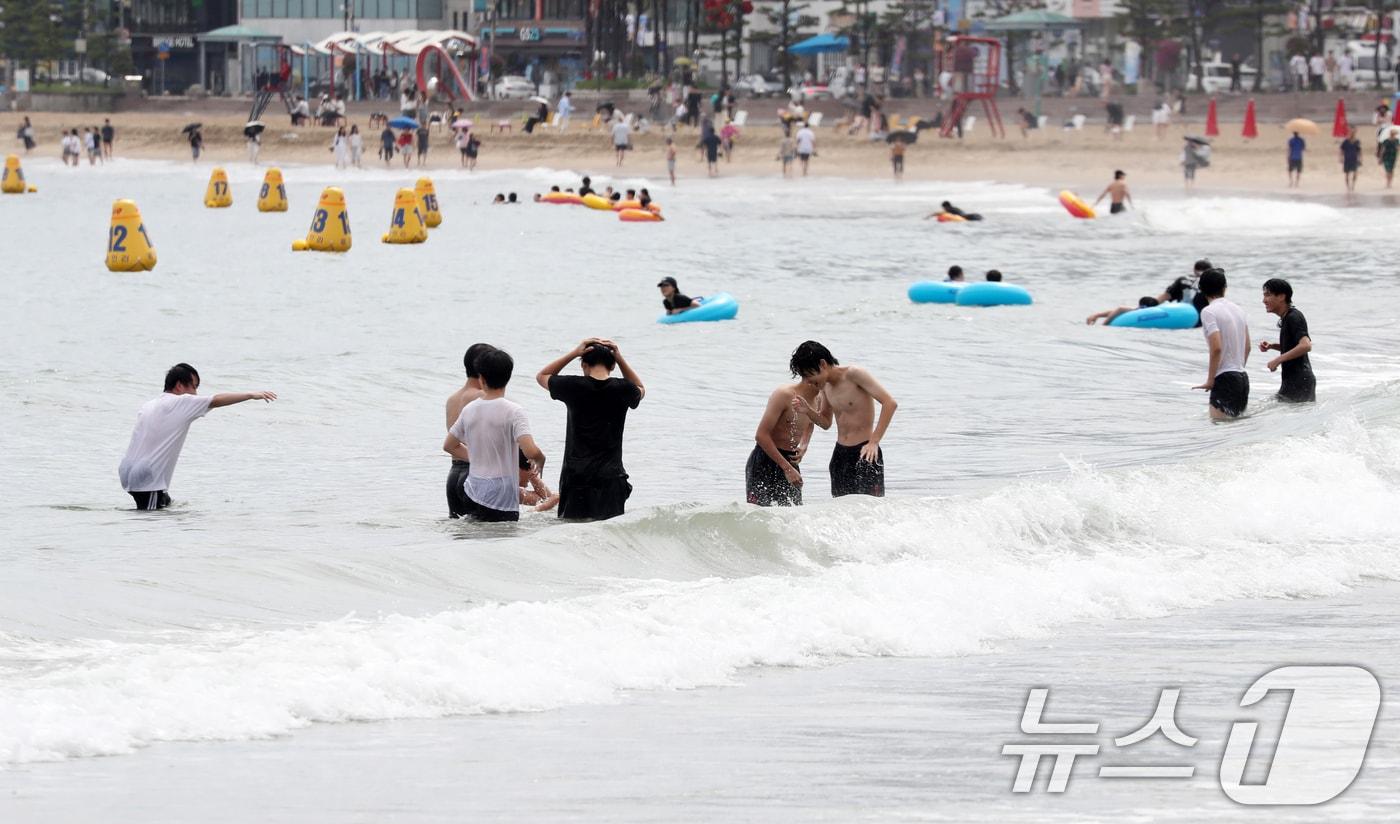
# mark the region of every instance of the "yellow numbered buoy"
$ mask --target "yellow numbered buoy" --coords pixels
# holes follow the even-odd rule
[[[285,212],[288,208],[288,202],[284,182],[280,169],[274,167],[267,170],[260,191],[257,207],[260,212]]]
[[[435,228],[441,224],[442,220],[434,185],[430,178],[422,177],[416,181],[415,192],[426,227]]]
[[[6,157],[3,172],[3,178],[0,178],[0,192],[11,194],[21,194],[27,191],[33,191],[32,187],[27,187],[18,155],[11,154]]]
[[[138,206],[132,200],[122,199],[114,202],[111,218],[106,259],[106,266],[110,271],[119,272],[147,271],[153,269],[156,264],[156,253],[145,228]]]
[[[381,237],[384,243],[399,244],[424,243],[428,235],[423,216],[419,208],[420,199],[413,189],[401,188],[396,192],[389,231]]]
[[[326,187],[321,195],[308,232],[305,238],[293,242],[292,247],[295,251],[306,250],[329,252],[344,252],[351,248],[352,239],[345,198],[342,190],[337,187]]]
[[[204,200],[204,205],[209,208],[223,208],[231,206],[233,201],[231,191],[225,170],[221,167],[215,167],[211,173]]]

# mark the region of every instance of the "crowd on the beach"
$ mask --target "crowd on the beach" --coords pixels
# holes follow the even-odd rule
[[[76,127],[60,129],[59,147],[61,159],[64,165],[79,166],[83,157],[87,157],[89,165],[97,165],[113,158],[115,130],[109,118],[104,118],[103,126],[84,126],[81,135]],[[38,145],[35,129],[29,117],[25,115],[16,131],[16,139],[23,145],[26,155]]]

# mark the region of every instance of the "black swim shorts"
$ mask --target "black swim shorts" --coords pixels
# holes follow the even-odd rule
[[[1124,203],[1120,202],[1113,202],[1110,207],[1110,214],[1118,214],[1125,211],[1126,207]]]
[[[163,491],[130,491],[129,493],[135,501],[137,509],[152,511],[167,508],[171,503],[171,499],[167,492]]]
[[[867,442],[850,446],[836,444],[829,464],[832,497],[838,497],[855,494],[868,495],[878,497],[884,497],[884,467],[882,450],[878,450],[876,461],[872,463],[860,460],[860,452]]]
[[[1244,413],[1247,406],[1249,394],[1249,376],[1243,372],[1224,372],[1215,377],[1209,400],[1210,406],[1234,418]]]
[[[755,446],[748,459],[745,471],[746,497],[748,503],[760,506],[802,506],[801,487],[789,482],[783,468],[773,461],[761,447]],[[791,463],[796,457],[796,451],[778,450]]]
[[[461,518],[467,514],[467,500],[464,489],[464,482],[468,475],[470,466],[470,462],[453,459],[447,480],[446,489],[446,494],[450,518]]]

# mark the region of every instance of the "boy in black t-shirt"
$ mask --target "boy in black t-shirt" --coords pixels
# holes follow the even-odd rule
[[[1311,368],[1309,356],[1312,345],[1306,319],[1291,303],[1292,287],[1285,279],[1273,278],[1263,284],[1263,302],[1267,311],[1279,316],[1280,341],[1274,344],[1262,339],[1258,345],[1261,352],[1280,351],[1280,355],[1269,361],[1268,367],[1271,372],[1282,368],[1282,380],[1278,395],[1279,399],[1291,402],[1315,402],[1316,380]]]
[[[559,481],[559,517],[565,519],[607,519],[623,514],[626,501],[632,490],[622,459],[623,434],[627,411],[638,406],[645,394],[645,387],[612,341],[589,337],[568,353],[549,364],[537,374],[537,383],[550,392],[551,397],[566,404],[568,411],[565,451]],[[583,375],[565,376],[558,373],[576,358],[581,359]],[[615,366],[622,372],[622,378],[610,377]]]

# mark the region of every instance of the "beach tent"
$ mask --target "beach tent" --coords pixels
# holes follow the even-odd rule
[[[803,56],[847,51],[850,47],[850,40],[843,36],[839,36],[828,33],[823,33],[807,39],[791,46],[788,50],[790,54]]]
[[[1022,33],[1084,28],[1088,23],[1075,18],[1043,10],[1028,10],[1007,15],[982,22],[981,29],[986,32],[1005,35],[1007,57],[1006,65],[1011,74],[1007,79],[1012,81],[1012,86],[1014,91],[1015,41],[1015,34]],[[1039,111],[1038,91],[1035,111]]]
[[[196,35],[198,47],[199,84],[207,89],[208,77],[206,63],[206,46],[212,43],[220,46],[224,59],[222,69],[226,88],[229,92],[237,94],[242,93],[243,77],[238,78],[236,83],[228,75],[230,64],[228,45],[235,45],[239,65],[250,65],[251,61],[244,61],[244,48],[253,50],[262,45],[270,45],[282,42],[282,35],[264,33],[243,25],[230,25]],[[250,72],[243,72],[250,76]]]

